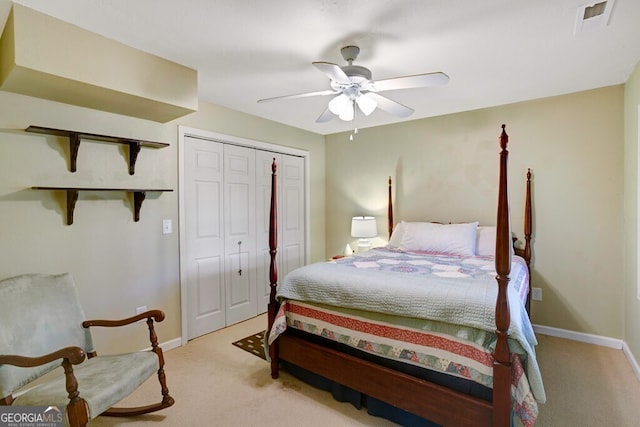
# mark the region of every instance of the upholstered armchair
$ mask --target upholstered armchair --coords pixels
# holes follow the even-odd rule
[[[164,312],[155,309],[123,320],[86,320],[78,296],[74,281],[70,274],[53,275],[27,274],[0,281],[0,405],[33,406],[54,406],[65,413],[67,423],[71,426],[83,426],[98,415],[129,416],[152,412],[171,406],[174,402],[166,385],[162,350],[158,345],[153,323],[164,320]],[[91,332],[91,327],[118,327],[134,323],[145,319],[149,330],[151,349],[123,354],[98,356],[94,348]],[[129,408],[112,407],[136,389],[154,373],[158,375],[162,397],[160,402],[141,407]],[[63,367],[64,375],[50,375],[51,380],[42,380],[32,387],[27,387],[35,380],[59,367]],[[17,392],[25,387],[27,392]]]

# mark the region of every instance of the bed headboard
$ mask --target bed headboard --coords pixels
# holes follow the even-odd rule
[[[532,215],[531,192],[531,181],[532,175],[530,167],[526,174],[525,208],[524,213],[524,248],[516,247],[517,237],[513,236],[512,239],[514,253],[519,256],[525,259],[527,265],[530,265],[532,252],[531,249],[532,227]],[[393,211],[392,180],[391,176],[388,177],[388,209],[387,220],[388,238],[390,241],[395,225]],[[504,129],[504,124],[503,129],[504,135],[508,138]]]

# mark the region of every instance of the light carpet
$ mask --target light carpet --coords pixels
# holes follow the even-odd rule
[[[368,415],[365,409],[358,410],[349,404],[336,402],[330,393],[312,388],[282,371],[279,380],[271,380],[269,364],[249,352],[237,348],[232,343],[266,326],[266,316],[263,315],[193,340],[188,345],[165,352],[167,383],[171,394],[176,400],[175,405],[157,413],[131,418],[99,417],[89,425],[99,427],[128,426],[134,427],[165,426],[185,427],[238,426],[393,426],[389,421]],[[537,351],[546,391],[548,402],[540,406],[540,415],[535,426],[552,426],[563,427],[638,426],[640,422],[640,384],[622,351],[538,334],[539,344]],[[137,405],[152,403],[161,397],[157,378],[152,378],[125,400],[122,404]]]

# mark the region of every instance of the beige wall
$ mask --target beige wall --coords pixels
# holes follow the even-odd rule
[[[181,125],[308,150],[311,163],[311,261],[323,259],[325,251],[324,209],[324,137],[212,105],[201,105],[198,113],[164,124],[57,103],[0,91],[0,261],[0,279],[29,272],[55,273],[70,272],[74,275],[87,318],[118,318],[133,315],[136,307],[144,305],[165,310],[167,318],[159,327],[159,339],[164,342],[180,336],[180,305],[178,235],[178,167],[177,126]],[[77,173],[68,172],[69,145],[66,139],[23,132],[28,125],[35,125],[152,140],[170,143],[170,147],[162,149],[141,149],[134,176],[128,176],[127,148],[103,143],[82,142],[79,150]],[[172,188],[177,191],[160,195],[149,194],[142,206],[140,222],[134,222],[131,201],[124,193],[82,193],[77,201],[73,226],[65,225],[65,193],[30,190],[32,186],[150,187]],[[97,333],[98,351],[137,349],[148,339],[144,328],[129,327],[114,337],[104,332]],[[173,219],[174,234],[161,235],[161,219]]]
[[[349,142],[347,134],[330,135],[326,139],[326,199],[327,255],[342,253],[349,238],[350,217],[354,215],[371,214],[377,217],[380,236],[385,236],[387,179],[390,174],[395,182],[395,220],[476,221],[494,225],[497,193],[498,139],[501,124],[506,122],[510,140],[510,183],[512,228],[521,238],[523,227],[524,183],[527,167],[533,170],[534,225],[533,244],[533,286],[542,288],[543,300],[532,304],[532,320],[537,324],[617,338],[623,338],[623,314],[621,308],[624,295],[622,250],[623,220],[623,86],[615,86],[580,93],[368,129],[361,129],[354,142]]]
[[[625,85],[624,122],[624,136],[625,140],[624,153],[624,200],[625,204],[624,215],[625,256],[624,323],[624,338],[633,354],[636,360],[640,360],[640,302],[638,298],[638,278],[637,274],[638,262],[638,252],[637,248],[638,242],[638,212],[637,208],[638,194],[638,150],[639,138],[638,131],[640,124],[638,120],[640,112],[640,66],[637,66]]]

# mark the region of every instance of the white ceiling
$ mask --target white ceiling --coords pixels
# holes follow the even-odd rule
[[[358,45],[362,51],[355,64],[369,67],[375,80],[442,70],[451,77],[449,84],[441,87],[387,91],[384,95],[416,110],[410,120],[580,91],[624,83],[640,59],[640,0],[616,0],[608,26],[573,35],[579,7],[599,0],[185,0],[18,0],[16,2],[131,46],[196,69],[201,100],[321,134],[328,134],[401,121],[378,109],[370,117],[358,116],[355,122],[343,122],[336,118],[327,123],[315,123],[330,97],[304,98],[257,104],[258,99],[329,89],[329,79],[310,64],[314,61],[325,61],[345,65],[339,49],[348,44]],[[11,4],[10,0],[0,0],[0,22],[5,22]]]

